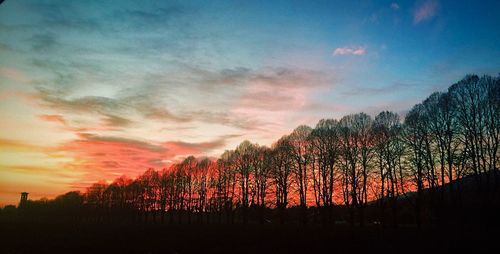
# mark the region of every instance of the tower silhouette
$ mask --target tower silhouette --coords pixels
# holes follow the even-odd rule
[[[22,192],[21,195],[20,203],[19,206],[24,206],[26,203],[28,199],[28,194],[30,194],[26,192]]]

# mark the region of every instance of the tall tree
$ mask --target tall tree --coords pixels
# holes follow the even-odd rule
[[[275,190],[276,207],[278,210],[281,224],[284,224],[286,215],[285,214],[288,203],[288,197],[290,184],[291,166],[292,161],[291,154],[291,146],[288,136],[282,136],[277,142],[273,144],[272,151],[272,170],[271,175],[273,179]]]
[[[309,182],[308,173],[308,169],[311,159],[309,151],[310,149],[310,135],[312,130],[309,126],[301,125],[294,130],[289,136],[290,140],[289,141],[291,145],[291,153],[293,172],[298,191],[299,197],[299,206],[301,207],[302,215],[302,222],[305,224],[307,221],[307,193]]]
[[[333,119],[321,119],[311,133],[312,153],[313,164],[312,171],[315,197],[316,203],[318,207],[323,207],[322,212],[323,223],[326,218],[326,211],[328,211],[328,219],[331,220],[332,213],[334,202],[333,203],[335,177],[337,173],[336,170],[339,166],[339,157],[341,152],[340,147],[340,130],[338,121]]]
[[[410,168],[412,179],[417,188],[417,193],[414,206],[415,208],[415,214],[417,226],[420,227],[422,223],[422,212],[424,183],[425,153],[425,126],[424,127],[425,121],[420,120],[423,116],[423,106],[420,104],[414,106],[406,116],[403,136],[408,145],[410,152],[408,157],[412,165]]]
[[[399,117],[396,113],[385,111],[378,114],[375,118],[373,128],[374,140],[376,145],[375,150],[378,159],[377,163],[379,167],[379,175],[381,183],[380,188],[380,204],[382,217],[385,213],[385,199],[389,198],[391,202],[393,222],[393,226],[397,224],[397,211],[398,185],[402,190],[404,187],[404,182],[402,168],[400,161],[402,154],[399,136],[401,128]],[[385,218],[383,218],[381,222],[385,223]],[[398,172],[400,181],[398,182]]]
[[[344,179],[344,183],[350,187],[345,187],[346,196],[344,197],[346,206],[350,209],[351,224],[354,224],[354,209],[358,209],[359,222],[362,226],[364,223],[364,211],[367,200],[367,185],[369,170],[369,166],[372,155],[372,137],[371,130],[372,120],[370,116],[364,113],[349,115],[344,117],[340,120],[342,147],[345,170]]]

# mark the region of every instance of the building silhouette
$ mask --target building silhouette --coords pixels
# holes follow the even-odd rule
[[[30,193],[26,192],[22,192],[21,195],[20,204],[19,202],[19,207],[21,207],[25,205],[27,203],[28,199],[28,194]]]

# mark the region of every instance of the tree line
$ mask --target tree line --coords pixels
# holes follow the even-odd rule
[[[500,176],[498,171],[500,124],[500,77],[468,75],[444,92],[436,92],[415,106],[401,118],[396,112],[384,111],[373,117],[364,113],[351,114],[338,119],[322,119],[313,127],[301,125],[268,147],[244,141],[233,150],[227,150],[217,159],[187,157],[181,162],[160,170],[149,169],[135,179],[122,176],[110,183],[98,182],[89,187],[85,193],[71,192],[59,197],[54,201],[29,201],[24,207],[34,207],[38,202],[57,203],[60,211],[77,208],[81,217],[97,220],[139,220],[144,222],[195,223],[316,223],[333,224],[343,222],[362,226],[368,223],[396,226],[404,220],[404,214],[410,214],[410,222],[419,226],[452,217],[462,209],[468,192],[480,193],[471,201],[483,210],[497,204]]]

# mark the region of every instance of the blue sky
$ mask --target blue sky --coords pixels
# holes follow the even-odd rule
[[[0,122],[0,167],[1,204],[25,188],[44,189],[46,197],[70,188],[79,188],[97,179],[110,179],[122,174],[133,176],[148,167],[162,168],[191,154],[217,156],[247,139],[267,146],[302,123],[313,126],[322,118],[339,118],[347,114],[363,111],[373,115],[383,110],[392,110],[402,114],[434,91],[443,90],[469,73],[497,75],[500,70],[500,1],[451,1],[433,0],[411,1],[20,1],[6,0],[0,7],[0,118],[9,120]],[[131,153],[138,155],[131,161],[122,161]],[[41,182],[51,182],[50,188]]]

